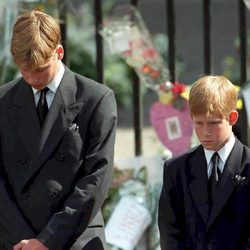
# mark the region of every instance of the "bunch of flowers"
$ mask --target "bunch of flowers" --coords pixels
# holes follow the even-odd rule
[[[182,83],[169,81],[169,72],[162,57],[155,48],[152,41],[149,33],[139,13],[135,7],[126,5],[115,10],[115,14],[105,23],[103,29],[100,31],[109,46],[111,53],[115,54],[124,59],[127,64],[131,66],[140,78],[141,83],[154,90],[159,96],[159,101],[153,104],[150,111],[150,118],[152,126],[154,127],[159,138],[165,146],[169,148],[174,154],[178,154],[189,146],[192,134],[192,127],[187,106],[186,84]]]
[[[188,90],[187,85],[178,81],[170,82],[169,81],[159,85],[159,96],[160,102],[161,102],[166,105],[171,105],[180,110],[182,110],[185,101],[188,97]]]
[[[129,5],[125,5],[117,8],[114,15],[105,22],[104,26],[100,32],[106,41],[112,54],[116,54],[126,61],[126,63],[133,68],[139,77],[142,83],[146,84],[147,87],[157,90],[159,84],[168,80],[169,76],[169,70],[164,66],[164,62],[161,56],[154,47],[152,40],[140,14],[135,7]]]

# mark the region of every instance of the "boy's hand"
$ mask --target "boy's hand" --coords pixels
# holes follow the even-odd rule
[[[43,243],[36,239],[30,239],[28,240],[23,240],[19,242],[19,243],[14,246],[13,250],[49,250]]]

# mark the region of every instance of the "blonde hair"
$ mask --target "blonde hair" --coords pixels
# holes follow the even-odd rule
[[[57,47],[61,42],[61,35],[60,28],[58,24],[55,19],[43,12],[37,10],[33,10],[19,16],[13,28],[13,33],[11,43],[11,52],[14,60],[17,65],[21,67],[28,67],[34,69],[46,63],[48,59],[52,57]]]
[[[231,110],[236,110],[236,106],[238,97],[236,87],[226,78],[222,76],[213,76],[204,76],[197,80],[192,87],[189,94],[189,107],[191,115],[217,115],[223,117],[228,117]]]

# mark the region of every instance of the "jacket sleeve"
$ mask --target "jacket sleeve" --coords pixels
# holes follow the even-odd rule
[[[164,170],[163,185],[162,190],[159,201],[159,211],[158,222],[160,234],[160,244],[162,250],[185,250],[184,235],[184,225],[183,206],[181,196],[181,192],[178,192],[176,184],[176,180],[171,175],[171,169],[169,165],[165,162]]]
[[[58,250],[67,249],[69,242],[73,242],[81,234],[82,234],[92,220],[100,209],[105,199],[112,180],[115,135],[117,118],[116,104],[113,92],[109,89],[102,97],[96,106],[92,116],[88,125],[87,133],[89,138],[83,161],[84,166],[80,169],[84,169],[74,187],[72,193],[68,196],[63,208],[60,212],[53,214],[49,220],[47,225],[39,234],[37,238],[46,245],[49,249]]]
[[[33,238],[35,235],[33,231],[27,222],[24,218],[15,201],[8,186],[7,181],[4,177],[5,177],[4,170],[3,172],[2,164],[0,164],[0,221],[0,240],[4,245],[8,246],[12,246],[17,243],[22,239]]]

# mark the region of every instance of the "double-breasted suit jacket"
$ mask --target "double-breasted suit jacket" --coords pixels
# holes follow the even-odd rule
[[[207,165],[203,148],[199,146],[190,152],[179,157],[166,162],[165,165],[162,191],[159,203],[159,225],[161,246],[162,250],[200,250],[204,249],[229,250],[235,250],[250,249],[250,150],[237,139],[226,163],[221,178],[219,182],[214,204],[209,213],[207,185],[208,184]]]
[[[13,245],[24,239],[37,238],[46,244],[50,250],[75,249],[105,249],[103,221],[100,211],[112,179],[113,156],[116,124],[116,105],[113,93],[110,89],[101,84],[76,74],[66,68],[61,82],[42,128],[40,126],[35,106],[32,88],[21,78],[4,85],[0,89],[0,211],[0,249],[12,249]]]

